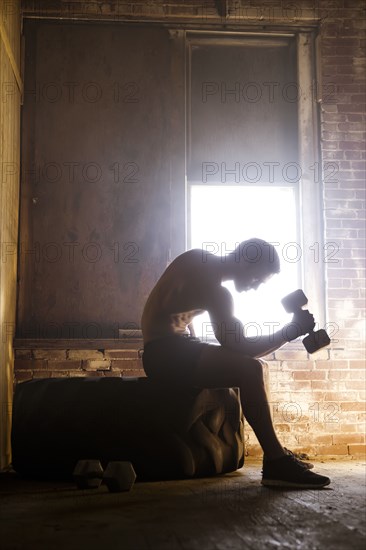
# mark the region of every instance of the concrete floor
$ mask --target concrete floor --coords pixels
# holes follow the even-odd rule
[[[70,483],[39,482],[19,479],[16,474],[0,473],[0,546],[2,550],[36,549],[59,550],[109,549],[138,550],[250,550],[274,549],[329,550],[362,549],[366,548],[365,503],[365,463],[357,461],[315,463],[315,471],[330,476],[333,484],[322,490],[274,490],[261,487],[261,462],[248,459],[243,469],[231,474],[215,478],[164,482],[136,483],[131,493],[109,494],[105,486],[91,491],[79,491]]]

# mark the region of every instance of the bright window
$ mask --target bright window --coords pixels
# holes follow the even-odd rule
[[[300,264],[302,251],[299,245],[297,217],[296,192],[292,187],[263,186],[253,187],[223,185],[190,185],[190,248],[200,248],[218,255],[225,255],[235,248],[239,242],[254,237],[258,237],[274,244],[281,261],[281,273],[275,276],[257,290],[241,293],[236,292],[231,282],[223,283],[233,295],[235,304],[235,314],[245,325],[247,335],[255,336],[261,333],[267,334],[276,329],[276,323],[285,324],[292,317],[285,313],[280,302],[282,297],[300,287]],[[208,314],[196,318],[194,325],[197,336],[205,338],[211,333]]]

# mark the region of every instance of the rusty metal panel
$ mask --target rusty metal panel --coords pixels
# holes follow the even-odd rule
[[[18,337],[47,338],[103,338],[118,337],[118,328],[139,326],[143,304],[154,283],[166,266],[170,246],[170,194],[169,145],[170,73],[169,34],[167,29],[117,24],[62,24],[46,22],[26,22],[26,63],[23,117],[21,204],[18,322],[17,333]]]

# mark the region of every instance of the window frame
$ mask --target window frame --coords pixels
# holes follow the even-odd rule
[[[174,257],[188,248],[189,217],[189,189],[190,183],[187,179],[187,161],[190,144],[190,57],[192,45],[201,40],[214,39],[218,44],[249,37],[267,38],[295,37],[297,57],[297,82],[300,91],[297,110],[298,122],[298,161],[301,168],[301,177],[298,190],[299,204],[299,228],[300,246],[302,251],[301,268],[302,287],[309,300],[309,306],[319,326],[324,326],[326,319],[326,305],[325,301],[326,289],[324,262],[321,252],[324,248],[323,197],[323,188],[320,165],[319,112],[317,95],[316,30],[292,30],[287,32],[283,31],[254,32],[244,31],[240,32],[178,31],[177,52],[180,47],[180,55],[185,61],[185,74],[183,79],[185,90],[185,111],[184,115],[185,129],[184,193],[173,197],[173,209],[177,212],[179,208],[177,201],[184,204],[184,215],[179,217],[184,223],[184,235],[179,237],[179,242],[172,243],[172,253]],[[180,170],[181,177],[183,172],[181,163]],[[179,179],[179,168],[177,174]]]

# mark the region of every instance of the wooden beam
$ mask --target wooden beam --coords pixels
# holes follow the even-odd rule
[[[0,36],[2,41],[4,45],[5,51],[9,60],[11,66],[21,95],[23,95],[23,84],[19,69],[16,61],[14,57],[10,43],[5,27],[1,18],[0,19]]]

